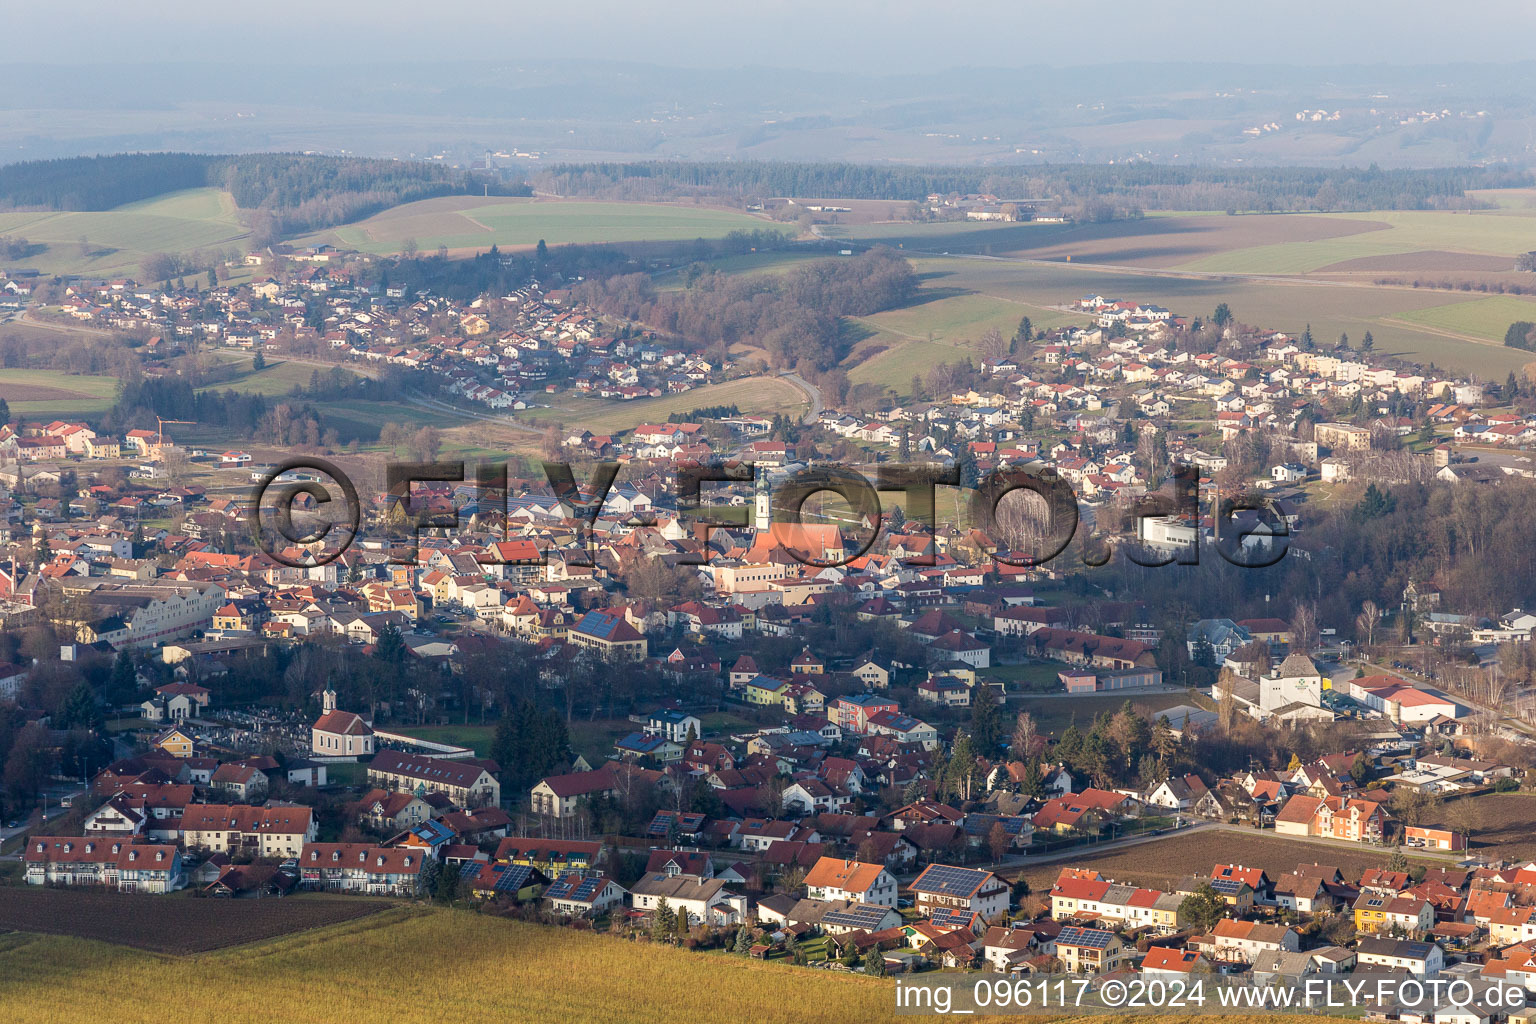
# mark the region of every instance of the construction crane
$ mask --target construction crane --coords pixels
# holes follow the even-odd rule
[[[163,449],[164,440],[163,427],[166,423],[175,424],[192,424],[196,422],[162,418],[157,415],[157,448]]]

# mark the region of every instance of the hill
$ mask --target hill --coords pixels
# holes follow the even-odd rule
[[[134,153],[23,162],[0,167],[0,209],[89,212],[112,210],[174,192],[209,186],[225,189],[242,211],[250,211],[249,221],[259,244],[297,232],[344,223],[401,203],[456,193],[530,194],[525,185],[505,186],[438,163],[292,153],[261,153],[224,156],[183,153]]]

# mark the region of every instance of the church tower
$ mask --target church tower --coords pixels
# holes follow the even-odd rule
[[[754,508],[754,528],[760,532],[769,530],[772,519],[771,492],[767,470],[760,470],[756,478]]]
[[[337,694],[329,684],[322,694],[322,709],[324,714],[336,710],[337,702]]]

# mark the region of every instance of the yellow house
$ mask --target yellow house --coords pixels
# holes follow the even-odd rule
[[[115,459],[121,457],[120,444],[115,439],[107,437],[92,437],[85,439],[85,452],[88,457],[94,459]]]
[[[744,687],[743,696],[747,703],[765,706],[776,706],[784,703],[785,693],[790,684],[782,680],[760,675],[748,682]]]
[[[179,728],[171,728],[157,735],[151,743],[154,747],[172,756],[179,758],[190,758],[194,756],[194,742],[191,736],[184,732]]]

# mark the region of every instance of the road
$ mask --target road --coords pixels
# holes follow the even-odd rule
[[[787,380],[805,393],[810,407],[802,419],[802,425],[814,425],[818,420],[824,408],[822,393],[820,389],[793,372],[785,372],[780,374],[781,378]]]
[[[23,820],[14,828],[0,826],[0,842],[4,842],[19,834],[32,830],[49,821],[69,813],[70,809],[62,806],[59,800],[64,797],[80,799],[87,790],[80,789],[73,791],[60,790],[47,792],[48,810],[41,819],[34,820],[35,815]],[[3,859],[20,859],[20,851]]]

